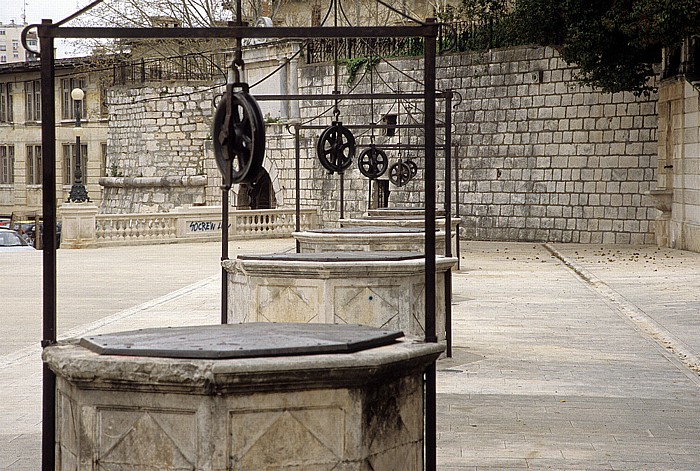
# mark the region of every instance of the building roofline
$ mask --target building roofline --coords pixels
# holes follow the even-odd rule
[[[31,60],[33,61],[17,62],[4,64],[0,64],[0,73],[13,72],[21,72],[36,71],[40,70],[41,64],[40,60]],[[90,57],[77,57],[75,58],[71,58],[55,59],[55,66],[56,69],[72,68],[86,63],[91,61]]]
[[[4,64],[0,64],[0,75],[11,73],[36,72],[40,71],[41,67],[41,61],[40,59],[22,62],[13,62]],[[63,69],[71,69],[86,65],[97,60],[94,56],[83,56],[81,57],[77,57],[56,59],[54,63],[54,67],[56,70]]]

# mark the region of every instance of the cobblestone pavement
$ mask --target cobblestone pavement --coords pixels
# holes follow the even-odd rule
[[[438,363],[438,470],[514,469],[599,470],[700,470],[700,267],[700,254],[651,247],[518,243],[463,242],[461,271],[454,273],[453,320],[454,356]],[[58,251],[59,278],[58,333],[63,338],[153,326],[211,324],[219,322],[219,244],[183,244],[177,245]],[[34,471],[40,468],[41,372],[38,343],[41,332],[41,258],[39,254],[0,254],[0,310],[3,322],[0,331],[0,470]],[[232,242],[232,252],[279,252],[294,248],[291,240]]]

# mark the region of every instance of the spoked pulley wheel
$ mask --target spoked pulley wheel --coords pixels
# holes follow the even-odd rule
[[[411,173],[411,179],[415,177],[417,175],[418,171],[418,167],[416,163],[412,160],[404,160],[403,162],[409,166]]]
[[[390,182],[396,186],[401,187],[410,181],[411,177],[411,170],[410,166],[403,161],[399,160],[393,164],[389,168],[389,178]]]
[[[255,180],[262,169],[265,147],[265,124],[259,106],[252,96],[245,91],[231,93],[232,101],[229,110],[227,94],[222,97],[216,109],[212,126],[213,148],[217,165],[226,179],[227,168],[230,168],[230,183],[249,183]]]
[[[356,145],[355,139],[350,130],[345,127],[339,122],[333,122],[331,126],[325,129],[320,136],[317,145],[317,155],[323,167],[332,173],[342,173],[350,166],[355,155]]]
[[[358,157],[358,170],[366,177],[372,179],[378,178],[384,174],[388,167],[388,158],[385,152],[381,149],[373,145],[372,145],[360,153]]]

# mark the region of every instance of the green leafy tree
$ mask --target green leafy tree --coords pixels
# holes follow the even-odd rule
[[[579,78],[582,82],[598,87],[607,92],[632,91],[639,93],[648,93],[654,89],[650,81],[654,74],[653,65],[660,62],[662,49],[679,44],[683,39],[700,31],[700,0],[517,0],[512,13],[517,36],[524,42],[556,46],[566,61],[578,65],[581,70]]]

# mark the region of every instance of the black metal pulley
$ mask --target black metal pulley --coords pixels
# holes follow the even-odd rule
[[[389,167],[389,181],[396,186],[401,187],[410,181],[412,177],[411,168],[408,164],[403,161],[399,160],[393,164]]]
[[[212,126],[213,146],[216,162],[226,181],[227,168],[230,168],[230,183],[249,183],[255,180],[262,169],[265,147],[265,124],[259,106],[252,96],[246,91],[225,93],[216,109]],[[228,99],[229,94],[233,98],[229,107]]]
[[[339,122],[333,122],[331,126],[325,129],[320,136],[317,145],[317,153],[320,163],[331,173],[342,173],[350,166],[355,155],[356,146],[355,139],[350,130],[345,127]]]
[[[411,179],[415,177],[417,175],[418,171],[418,167],[416,163],[412,160],[408,159],[410,160],[404,160],[403,162],[407,165],[409,166],[411,173]]]
[[[372,145],[360,153],[358,157],[358,170],[366,177],[372,179],[378,178],[384,174],[388,167],[388,158],[385,152],[381,149],[373,145]]]

